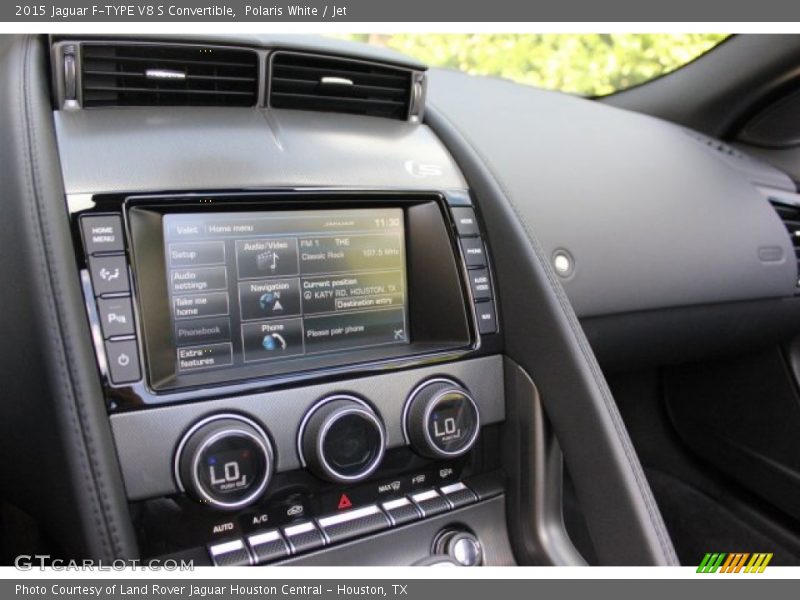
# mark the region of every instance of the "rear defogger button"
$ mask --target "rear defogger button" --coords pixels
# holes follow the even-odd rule
[[[428,517],[448,511],[451,508],[449,502],[434,489],[425,491],[414,494],[410,497],[422,513],[424,517]]]

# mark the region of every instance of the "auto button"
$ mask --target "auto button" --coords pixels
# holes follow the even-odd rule
[[[209,553],[212,561],[215,566],[239,566],[248,565],[252,563],[251,557],[242,539],[231,541],[209,546]]]

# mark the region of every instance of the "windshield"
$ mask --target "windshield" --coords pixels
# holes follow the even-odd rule
[[[394,49],[416,58],[431,67],[453,68],[472,74],[502,77],[521,83],[586,96],[603,96],[645,82],[677,69],[711,49],[726,38],[728,34],[686,34],[357,34],[345,36],[349,39]]]

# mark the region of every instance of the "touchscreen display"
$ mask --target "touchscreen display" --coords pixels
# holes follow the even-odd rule
[[[178,213],[163,215],[163,232],[172,337],[178,374],[275,361],[379,346],[409,343],[403,210],[398,208],[374,209],[282,211],[278,212]]]

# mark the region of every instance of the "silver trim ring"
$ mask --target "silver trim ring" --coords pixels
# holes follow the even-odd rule
[[[424,388],[431,384],[444,383],[461,388],[465,387],[452,379],[441,377],[434,378],[425,380],[412,389],[406,400],[401,417],[401,425],[403,435],[406,445],[412,445],[408,431],[408,414],[415,398],[419,393]]]
[[[327,418],[320,431],[316,441],[317,456],[324,471],[329,475],[344,482],[359,481],[369,476],[378,468],[385,454],[386,437],[382,423],[371,409],[367,410],[361,407],[347,407],[336,411]],[[378,453],[364,470],[354,475],[344,475],[335,470],[327,461],[322,448],[326,435],[333,424],[343,417],[352,414],[358,414],[364,416],[376,426],[380,439]]]
[[[364,400],[356,396],[345,394],[336,394],[331,396],[325,397],[314,404],[310,410],[306,413],[301,421],[298,431],[296,443],[298,456],[300,463],[303,468],[307,468],[308,464],[305,458],[303,447],[303,439],[307,423],[316,411],[328,403],[339,400],[347,400],[355,402],[363,407],[367,410],[372,411],[372,407]]]
[[[215,434],[209,439],[204,441],[197,450],[192,460],[190,476],[194,487],[198,494],[210,505],[218,508],[229,509],[241,508],[249,504],[264,492],[272,476],[274,453],[269,437],[264,429],[254,421],[237,414],[223,413],[204,418],[193,425],[183,436],[176,451],[173,466],[174,476],[179,490],[185,493],[186,489],[182,481],[180,473],[180,460],[188,439],[202,427],[217,420],[235,420],[254,428],[259,435],[255,435],[251,432],[243,429],[224,430]],[[208,495],[197,480],[197,463],[202,452],[207,446],[221,437],[232,433],[242,435],[252,439],[262,448],[265,458],[265,472],[261,482],[257,488],[240,501],[233,503],[227,503],[215,500]]]
[[[423,433],[426,440],[430,445],[434,449],[446,457],[457,457],[463,455],[471,449],[475,442],[480,431],[480,414],[477,405],[471,395],[462,388],[446,388],[435,395],[428,401],[425,412],[423,416]],[[454,392],[461,395],[467,399],[475,411],[475,429],[468,442],[459,450],[453,452],[449,452],[441,449],[433,440],[428,429],[428,424],[430,415],[438,401],[446,394]]]

